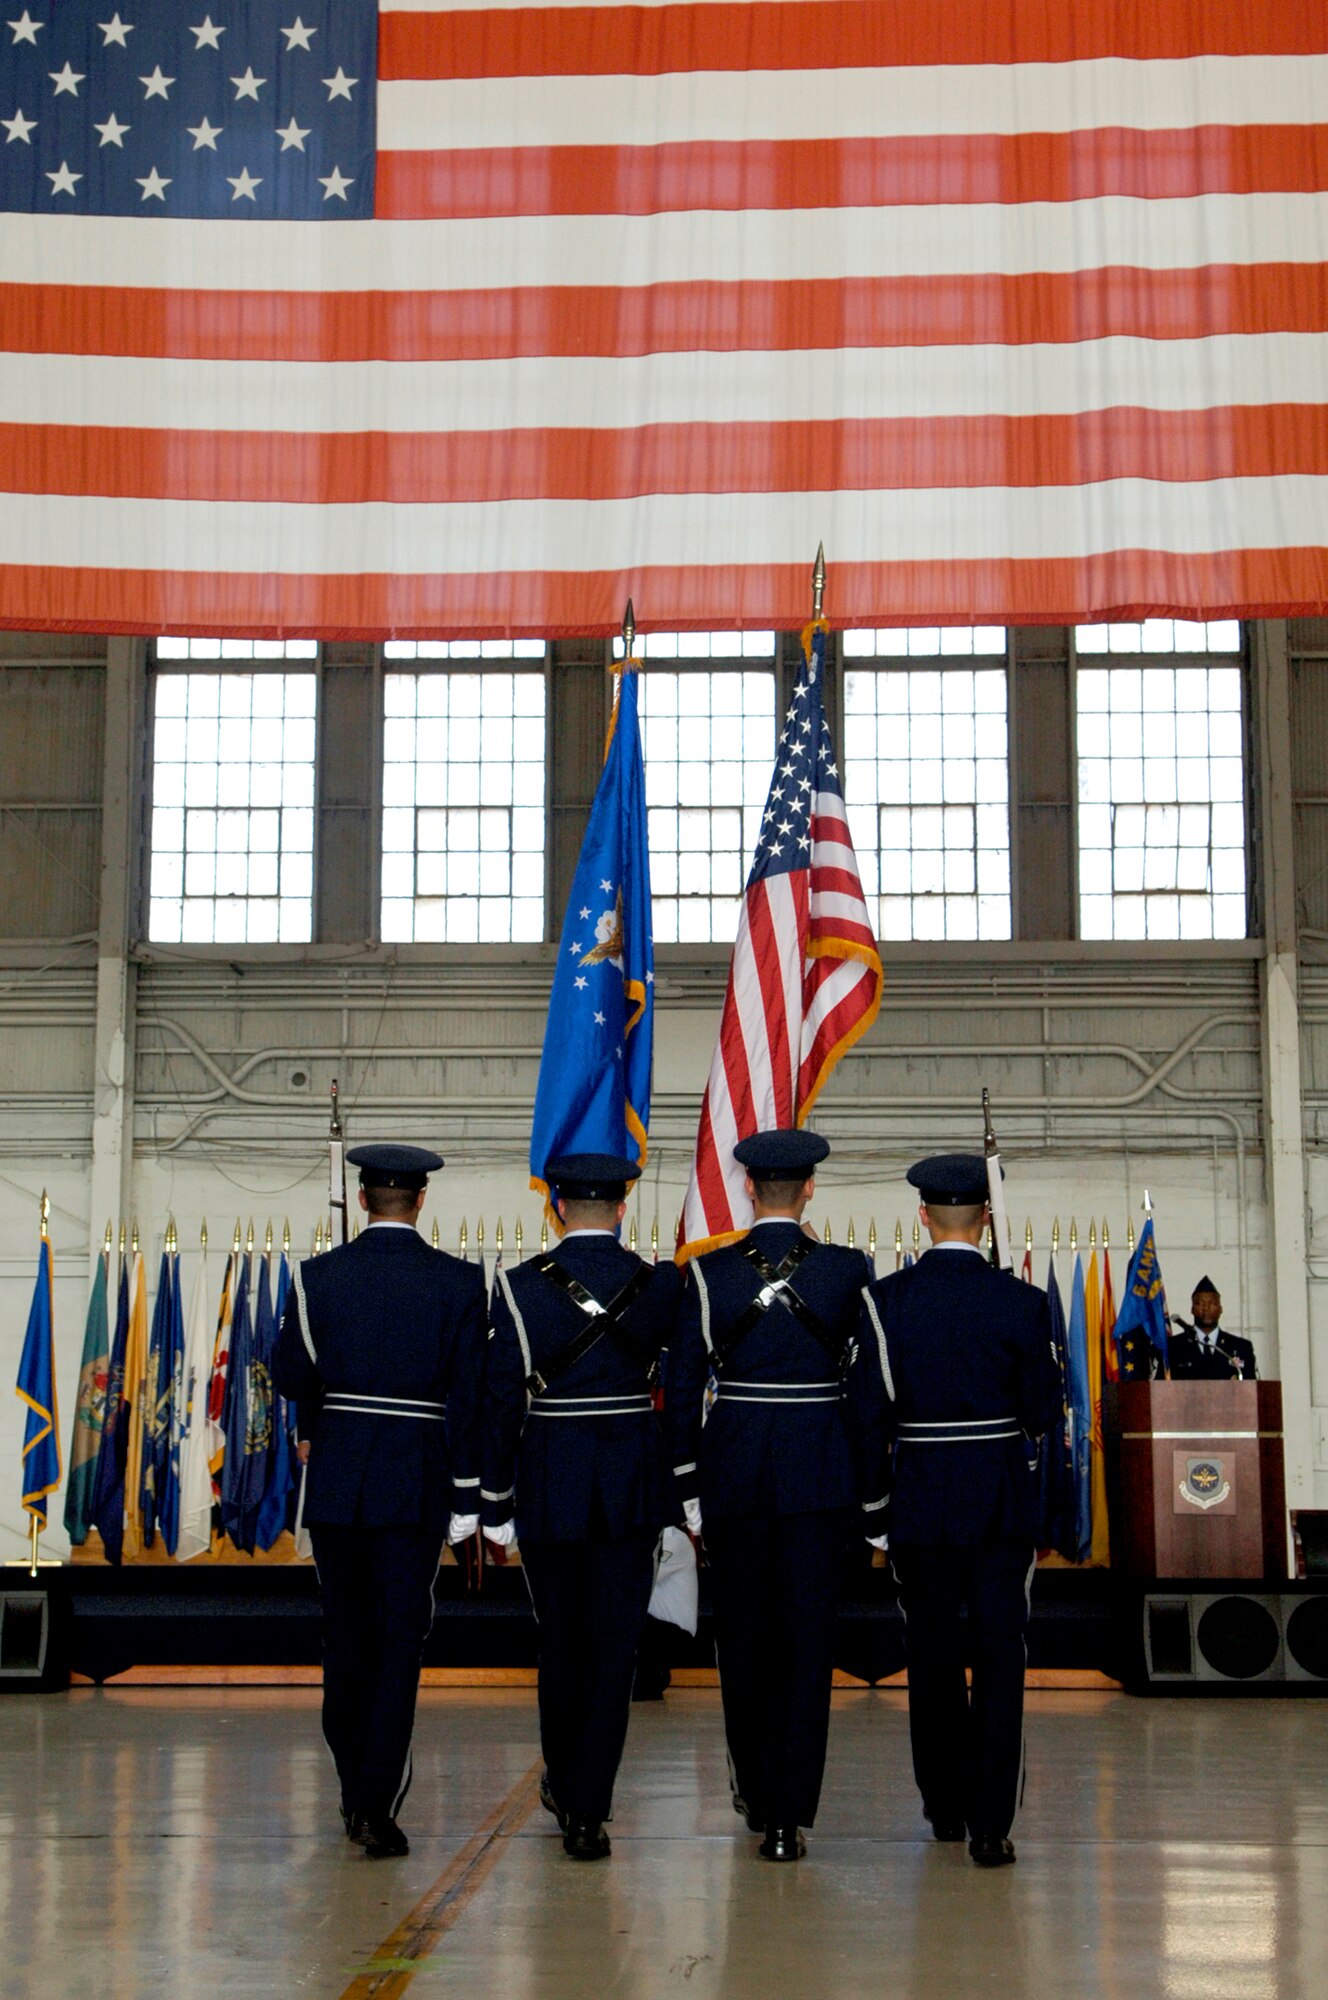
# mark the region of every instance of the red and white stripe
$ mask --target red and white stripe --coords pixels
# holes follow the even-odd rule
[[[651,627],[796,626],[804,616],[809,552],[825,540],[835,621],[863,625],[1321,611],[1328,590],[1328,8],[1295,0],[1177,0],[1150,9],[1112,0],[957,0],[918,10],[866,0],[686,0],[686,4],[515,5],[382,0],[377,218],[346,225],[0,215],[0,625],[351,635],[616,631],[628,594]]]
[[[678,1255],[690,1257],[731,1239],[750,1225],[751,1209],[744,1190],[745,1169],[732,1158],[737,1141],[759,1130],[792,1127],[804,1119],[840,1053],[870,1027],[879,1006],[883,974],[841,798],[824,792],[813,809],[811,866],[760,880],[747,888],[731,965],[721,1023],[702,1109],[692,1170],[681,1222]]]

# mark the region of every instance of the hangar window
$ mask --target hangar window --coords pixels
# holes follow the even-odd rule
[[[648,817],[655,943],[731,942],[736,935],[742,891],[756,845],[773,766],[775,743],[774,633],[652,634],[644,636],[645,661],[700,659],[714,664],[673,670],[648,664],[640,679],[639,697]]]
[[[844,675],[845,801],[865,892],[882,940],[948,940],[1003,939],[1011,937],[1008,693],[1004,628],[938,628],[942,639],[965,631],[975,658],[980,647],[1002,657],[971,667],[855,666],[846,642]],[[858,640],[916,636],[911,633],[845,635]]]
[[[953,627],[882,628],[846,630],[842,636],[842,653],[844,658],[878,659],[912,657],[1004,657],[1006,650],[1006,631],[1004,627]]]
[[[313,641],[162,638],[154,647],[152,803],[148,903],[148,939],[164,943],[301,943],[311,939],[317,673],[309,665],[289,672],[270,662],[317,659]],[[194,662],[217,662],[211,672]]]
[[[1192,665],[1079,666],[1076,684],[1079,791],[1080,936],[1095,939],[1176,939],[1242,937],[1246,934],[1246,846],[1242,672],[1236,665],[1199,661]]]
[[[1238,653],[1242,650],[1241,624],[1236,620],[1210,621],[1190,621],[1166,619],[1150,619],[1139,622],[1084,625],[1076,627],[1076,651],[1081,656],[1089,654],[1209,654]]]
[[[424,642],[405,656],[424,660],[445,655],[458,663],[444,672],[390,670],[409,642],[390,642],[384,649],[389,665],[384,681],[384,803],[382,817],[381,925],[384,941],[533,942],[544,936],[546,689],[542,665],[517,666],[518,660],[543,660],[543,641],[483,641],[457,653],[456,642],[439,642],[440,653],[426,651]],[[459,664],[480,652],[475,671]],[[487,662],[506,659],[511,671]],[[505,649],[497,654],[479,651],[493,645]]]

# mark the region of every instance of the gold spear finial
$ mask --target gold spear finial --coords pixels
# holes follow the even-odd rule
[[[818,545],[818,549],[812,575],[813,587],[813,617],[817,620],[821,619],[826,577],[826,567],[823,542]]]
[[[324,1239],[323,1223],[321,1217],[317,1220],[314,1238],[313,1251],[314,1256],[321,1255],[323,1251]]]
[[[324,1240],[326,1249],[331,1249],[333,1241],[332,1218],[329,1212],[324,1219]]]
[[[1132,1256],[1135,1246],[1135,1233],[1133,1217],[1131,1214],[1127,1219],[1127,1253]]]
[[[242,1246],[242,1225],[239,1217],[237,1217],[233,1237],[233,1254],[238,1254]]]
[[[475,1238],[477,1253],[482,1253],[485,1239],[484,1223],[482,1217],[477,1220]]]
[[[877,1231],[874,1215],[869,1221],[868,1242],[868,1254],[874,1260],[877,1247]]]
[[[897,1218],[895,1229],[895,1240],[894,1247],[895,1251],[896,1269],[901,1266],[903,1253],[903,1233],[901,1221]]]
[[[168,1217],[165,1244],[166,1254],[174,1254],[177,1249],[177,1238],[175,1221],[173,1215]]]
[[[1031,1218],[1026,1219],[1025,1242],[1026,1252],[1031,1252],[1033,1245],[1033,1231],[1031,1222]]]
[[[282,1243],[283,1253],[289,1254],[291,1246],[291,1229],[289,1217],[285,1217],[283,1222]]]
[[[206,1217],[201,1221],[200,1232],[200,1249],[205,1255],[208,1245],[208,1227]]]
[[[920,1248],[921,1232],[920,1220],[915,1216],[912,1226],[912,1246],[916,1256]]]
[[[652,1255],[657,1261],[660,1235],[658,1214],[656,1213],[652,1221],[650,1238]]]
[[[1109,1248],[1109,1239],[1108,1222],[1105,1217],[1102,1223],[1101,1240],[1104,1252]]]
[[[269,1217],[266,1226],[264,1249],[264,1253],[270,1255],[273,1249],[274,1235],[272,1222]]]
[[[1060,1229],[1059,1218],[1054,1218],[1051,1240],[1051,1245],[1053,1257],[1058,1254],[1060,1242]]]
[[[1090,1219],[1089,1237],[1088,1239],[1090,1252],[1095,1251],[1096,1247],[1096,1223],[1094,1219]]]
[[[112,1250],[114,1241],[113,1223],[108,1218],[103,1243],[103,1253],[109,1257]]]
[[[358,1217],[355,1221],[351,1234],[352,1240],[358,1239],[361,1229],[361,1225]]]
[[[48,1229],[50,1206],[47,1190],[43,1189],[40,1200],[39,1214],[40,1220],[40,1237],[43,1241],[48,1240]]]
[[[252,1254],[255,1238],[254,1221],[252,1215],[249,1220],[244,1247],[247,1255]]]
[[[501,1216],[498,1219],[495,1234],[495,1245],[497,1252],[501,1255],[504,1242],[503,1224]]]
[[[464,1216],[460,1224],[459,1239],[459,1254],[465,1260],[468,1255],[468,1223]]]
[[[436,1216],[432,1222],[431,1239],[432,1246],[435,1250],[440,1248],[440,1226]]]
[[[514,1237],[516,1253],[518,1262],[522,1261],[523,1249],[523,1224],[519,1217],[515,1223]]]
[[[851,1249],[856,1247],[856,1240],[854,1220],[850,1216],[847,1228],[846,1237],[846,1245]]]
[[[119,1228],[118,1243],[118,1249],[120,1257],[123,1258],[126,1250],[126,1227],[122,1220]]]
[[[638,1229],[637,1220],[634,1215],[629,1226],[629,1232],[628,1247],[634,1254],[637,1250],[638,1238]]]
[[[548,1226],[547,1215],[541,1221],[540,1244],[541,1255],[546,1253],[548,1248]]]
[[[624,655],[624,662],[631,659],[634,655],[636,628],[633,601],[629,598],[627,603],[623,621],[622,632]]]
[[[1072,1216],[1069,1232],[1069,1248],[1072,1255],[1076,1254],[1078,1249],[1077,1221]]]
[[[827,1217],[824,1224],[823,1235],[823,1242],[828,1245],[832,1242],[831,1226],[829,1218]]]
[[[132,1222],[131,1233],[131,1254],[138,1255],[140,1246],[139,1235],[137,1220],[135,1217]]]

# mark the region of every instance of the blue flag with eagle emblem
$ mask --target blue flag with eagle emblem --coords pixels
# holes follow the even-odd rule
[[[653,1046],[653,950],[644,773],[638,718],[638,670],[631,661],[621,673],[604,765],[591,808],[563,927],[550,1001],[533,1118],[530,1161],[532,1186],[547,1194],[545,1170],[548,1160],[568,1152],[606,1152],[646,1162]]]

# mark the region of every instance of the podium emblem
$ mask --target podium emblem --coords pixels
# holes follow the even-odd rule
[[[1188,1458],[1185,1462],[1185,1474],[1179,1489],[1182,1499],[1194,1506],[1206,1511],[1222,1504],[1230,1496],[1231,1487],[1225,1476],[1221,1460],[1210,1457]]]

